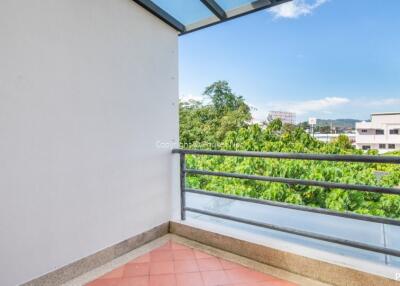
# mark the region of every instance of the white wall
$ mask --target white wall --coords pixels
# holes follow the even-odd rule
[[[169,150],[157,148],[156,141],[176,141],[178,136],[178,98],[177,35],[174,30],[129,0],[1,0],[0,5],[0,135],[0,286],[15,285],[32,279],[169,220],[171,212],[171,155]]]
[[[399,124],[400,122],[400,113],[395,113],[391,114],[372,114],[371,116],[371,120],[373,123],[377,123],[394,124]]]

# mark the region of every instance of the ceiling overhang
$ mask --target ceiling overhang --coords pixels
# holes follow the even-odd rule
[[[241,0],[132,0],[176,30],[182,35],[187,34],[202,29],[255,12],[288,2],[293,0],[259,0],[255,1]]]

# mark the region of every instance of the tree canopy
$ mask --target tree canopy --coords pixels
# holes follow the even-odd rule
[[[363,151],[354,149],[347,135],[341,135],[333,143],[324,143],[319,141],[306,132],[301,126],[283,124],[279,119],[273,120],[262,125],[251,123],[251,110],[242,97],[234,94],[226,81],[218,81],[205,89],[204,95],[208,97],[209,103],[194,101],[180,103],[180,125],[181,147],[186,148],[192,148],[278,152],[314,153],[333,154],[357,154],[362,155]],[[212,191],[316,207],[374,215],[400,219],[400,196],[308,186],[292,185],[225,178],[192,175],[188,177],[187,181],[190,187]],[[209,156],[188,156],[187,163],[189,168],[268,176],[305,179],[387,187],[393,187],[400,186],[400,167],[395,165],[315,161],[287,160]],[[367,154],[377,154],[372,149]],[[378,171],[384,175],[377,176]]]
[[[198,101],[180,102],[180,135],[181,145],[186,146],[213,146],[214,150],[224,138],[229,131],[237,130],[248,126],[251,119],[250,107],[244,101],[242,97],[234,94],[226,81],[218,81],[209,86],[205,90],[204,94],[210,101],[209,105]]]

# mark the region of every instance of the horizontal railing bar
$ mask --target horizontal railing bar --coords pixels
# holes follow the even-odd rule
[[[185,210],[187,211],[228,220],[251,225],[255,226],[269,229],[277,231],[301,236],[333,243],[374,252],[389,255],[400,257],[400,250],[393,249],[362,243],[340,238],[318,234],[306,231],[299,230],[291,228],[278,226],[272,224],[264,223],[242,218],[217,213],[198,209],[194,208],[186,207]]]
[[[374,216],[366,215],[362,215],[354,213],[348,212],[339,212],[326,209],[310,207],[301,205],[296,205],[287,203],[256,199],[252,198],[213,192],[209,191],[194,189],[185,189],[185,192],[208,196],[234,200],[264,205],[289,209],[326,215],[358,220],[371,222],[376,223],[383,223],[383,224],[400,226],[400,220],[386,218]]]
[[[346,162],[374,163],[400,164],[400,156],[384,156],[362,155],[347,155],[325,154],[292,153],[267,152],[239,151],[206,150],[195,150],[179,149],[175,149],[171,152],[175,153],[195,155],[205,155],[228,156],[246,157],[265,158],[282,159],[305,160],[327,161]]]
[[[357,185],[340,183],[310,180],[296,179],[290,178],[274,177],[253,175],[239,174],[235,173],[217,172],[208,171],[191,169],[186,169],[185,171],[187,174],[202,175],[243,179],[251,180],[272,182],[289,184],[290,185],[296,185],[315,186],[327,188],[333,188],[349,190],[355,190],[365,192],[392,194],[400,195],[400,189],[395,188],[381,187],[372,186],[364,185]]]

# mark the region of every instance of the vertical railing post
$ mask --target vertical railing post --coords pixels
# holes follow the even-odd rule
[[[387,244],[386,228],[384,223],[383,222],[382,227],[383,243],[385,248],[386,248],[388,243]],[[389,263],[389,257],[386,253],[385,255],[385,265],[388,265]]]
[[[185,211],[186,205],[186,194],[185,190],[186,186],[186,166],[185,155],[184,153],[180,153],[180,178],[181,206],[181,220],[185,220],[186,218],[186,209]]]

